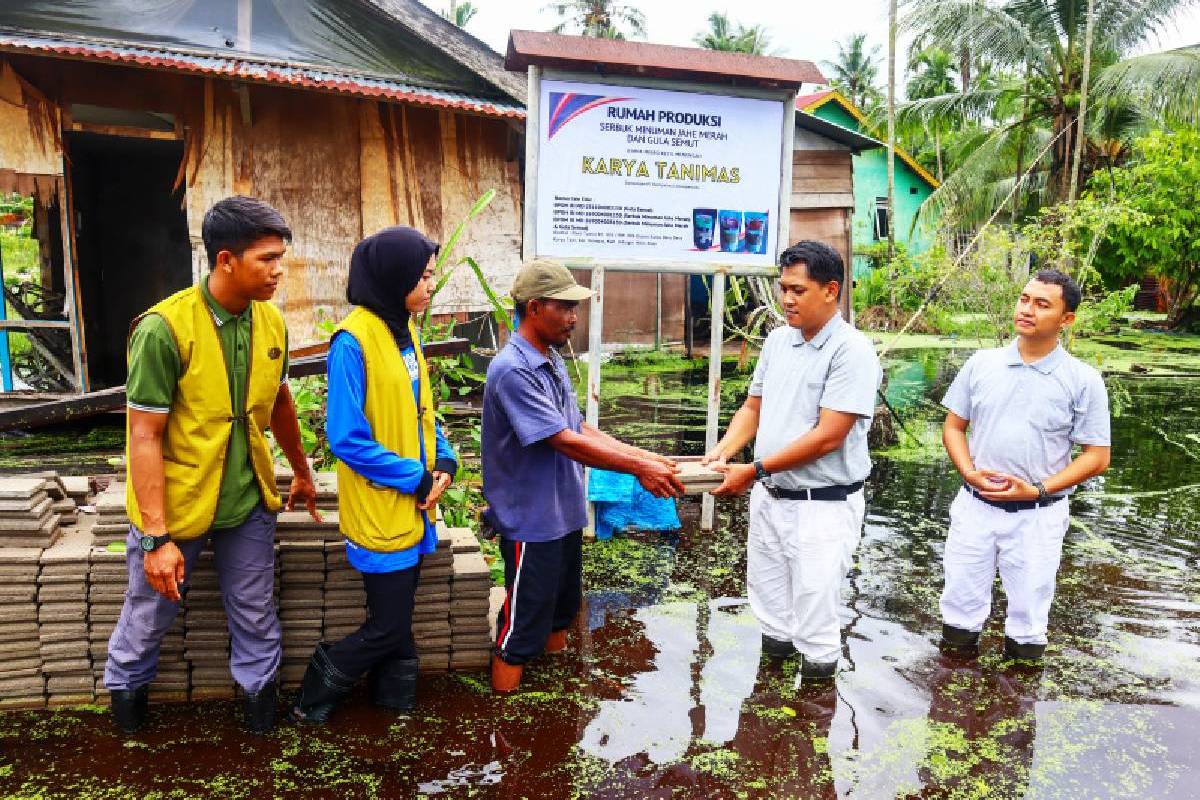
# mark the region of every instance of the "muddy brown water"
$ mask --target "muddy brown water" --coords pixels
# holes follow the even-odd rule
[[[833,686],[795,685],[795,663],[760,660],[757,628],[744,600],[744,502],[721,503],[718,532],[697,531],[698,504],[683,503],[681,535],[636,535],[588,547],[587,604],[566,657],[542,657],[529,668],[522,694],[500,700],[489,695],[483,673],[424,679],[418,714],[398,718],[375,710],[357,693],[324,730],[284,727],[267,739],[254,739],[237,728],[233,703],[158,706],[146,733],[122,740],[99,709],[0,714],[0,794],[12,797],[429,797],[1166,798],[1200,797],[1200,505],[1200,393],[1192,380],[1135,380],[1113,388],[1123,408],[1114,422],[1114,466],[1075,498],[1044,670],[1015,665],[1000,658],[1003,596],[999,592],[977,662],[950,661],[937,653],[937,604],[947,509],[958,484],[937,446],[899,449],[876,456],[863,541],[844,587],[847,604],[842,668]],[[657,449],[695,455],[702,446],[701,372],[648,376],[641,389],[605,403],[603,424],[611,431]],[[891,365],[889,396],[912,431],[931,430],[938,418],[933,406],[963,355],[916,351]]]

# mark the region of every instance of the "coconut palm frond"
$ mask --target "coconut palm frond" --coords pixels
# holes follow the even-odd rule
[[[1039,66],[1041,71],[1052,75],[1053,67],[1044,37],[1037,35],[1039,29],[1025,24],[1024,20],[1009,12],[1007,8],[988,4],[980,0],[926,0],[912,5],[902,24],[902,28],[921,34],[923,41],[935,43],[953,51],[968,48],[976,55],[985,57],[997,65],[1018,68],[1030,63]]]
[[[1096,27],[1097,43],[1120,52],[1126,52],[1146,43],[1168,26],[1179,11],[1197,4],[1195,0],[1109,0],[1098,4]]]
[[[1200,44],[1189,47],[1125,59],[1105,69],[1095,84],[1094,92],[1099,99],[1118,101],[1141,107],[1163,121],[1200,124],[1200,91],[1195,87],[1200,86]]]
[[[1000,89],[992,89],[986,90],[975,89],[965,92],[955,92],[911,101],[896,106],[897,123],[907,125],[927,122],[940,119],[955,118],[981,119],[990,117],[997,103],[1006,90]]]

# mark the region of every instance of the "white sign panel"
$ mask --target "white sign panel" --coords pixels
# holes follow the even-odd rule
[[[620,261],[641,259],[750,265],[771,265],[776,251],[780,194],[783,102],[590,83],[544,80],[541,85],[537,190],[536,251],[538,256],[579,257]]]

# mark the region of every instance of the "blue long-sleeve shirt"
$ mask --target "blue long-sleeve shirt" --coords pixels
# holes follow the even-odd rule
[[[371,481],[407,494],[416,494],[428,471],[420,460],[401,456],[383,446],[373,435],[364,411],[366,379],[362,350],[353,336],[339,332],[332,340],[327,360],[328,390],[326,432],[330,448],[334,455],[351,469]],[[415,566],[420,556],[435,551],[438,539],[435,526],[424,512],[425,534],[419,543],[405,550],[385,553],[368,550],[346,540],[349,563],[358,571],[375,573],[397,571]],[[436,457],[439,467],[452,474],[457,468],[457,458],[439,423],[436,427]],[[401,354],[409,370],[414,396],[419,406],[419,379],[415,349],[409,345]]]

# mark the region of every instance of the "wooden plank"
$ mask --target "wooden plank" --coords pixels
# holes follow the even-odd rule
[[[127,401],[125,385],[55,401],[38,403],[0,411],[0,431],[27,429],[86,418],[100,414],[124,409]],[[289,377],[296,378],[325,373],[327,353],[322,353],[289,360]],[[452,339],[443,342],[431,343],[424,348],[425,356],[435,358],[469,352],[470,342],[464,339]]]
[[[818,150],[793,150],[793,166],[808,165],[839,165],[852,163],[852,154],[848,151]]]
[[[793,194],[814,194],[847,193],[853,191],[848,169],[845,174],[836,178],[814,178],[802,175],[793,178],[791,190]]]
[[[538,176],[538,157],[540,142],[540,85],[542,74],[542,67],[531,65],[528,69],[527,113],[525,138],[526,144],[526,188],[524,208],[522,253],[523,260],[530,260],[535,256],[536,244],[536,227]]]
[[[791,209],[815,209],[854,208],[854,198],[853,193],[814,193],[812,194],[791,194]]]
[[[719,426],[721,375],[726,282],[724,274],[718,273],[713,276],[712,292],[707,409],[705,443],[705,451],[709,452],[715,447],[719,439]],[[707,492],[702,498],[701,521],[701,529],[705,531],[713,531],[715,521],[715,498]]]
[[[65,307],[68,319],[72,354],[73,381],[77,391],[86,392],[90,389],[87,373],[86,352],[84,348],[84,325],[81,306],[78,299],[79,286],[75,260],[76,245],[73,220],[74,216],[73,203],[67,186],[69,178],[59,186],[60,221],[62,229],[63,268],[65,292]]]
[[[43,329],[69,329],[71,323],[67,320],[37,320],[15,319],[0,319],[0,330],[20,330]]]
[[[794,159],[788,155],[794,153],[796,126],[796,94],[791,92],[784,103],[784,112],[782,122],[781,151],[780,157],[781,171],[777,214],[776,218],[777,222],[776,246],[773,261],[778,264],[779,254],[791,244],[790,235],[790,196],[792,183],[795,172]]]

